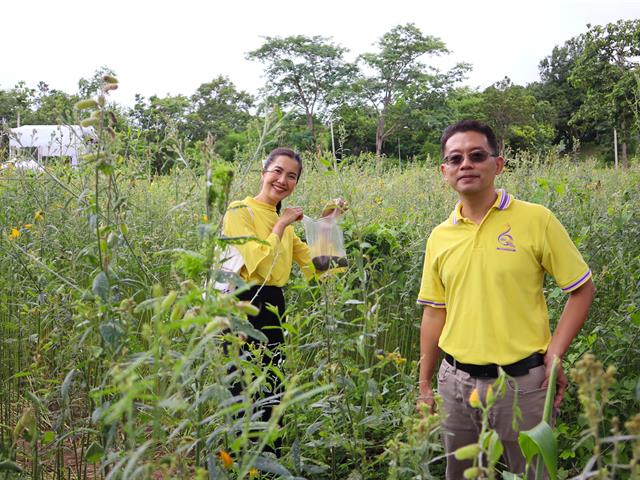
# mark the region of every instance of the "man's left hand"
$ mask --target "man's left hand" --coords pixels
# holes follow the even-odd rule
[[[554,358],[558,357],[556,384],[556,392],[554,400],[554,407],[558,410],[562,401],[568,382],[567,377],[562,367],[562,358],[548,351],[547,352],[544,357],[545,371],[545,379],[540,388],[546,388],[551,374],[553,361]]]

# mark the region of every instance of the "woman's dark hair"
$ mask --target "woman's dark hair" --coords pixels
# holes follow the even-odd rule
[[[280,147],[271,151],[263,163],[263,171],[266,171],[269,166],[277,157],[282,156],[286,156],[296,161],[299,165],[299,171],[296,183],[298,182],[302,173],[303,167],[301,158],[299,154],[293,150],[289,148],[284,147]],[[280,215],[281,207],[281,201],[276,206],[276,212]]]
[[[498,145],[496,137],[492,129],[487,125],[475,120],[463,120],[448,126],[444,131],[440,141],[442,154],[444,154],[445,146],[448,140],[454,135],[458,133],[472,131],[477,132],[484,135],[486,138],[492,154],[498,154]]]

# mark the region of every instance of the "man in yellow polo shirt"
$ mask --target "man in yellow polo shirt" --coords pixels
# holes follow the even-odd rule
[[[499,154],[495,135],[488,126],[472,120],[466,120],[445,128],[441,141],[444,160],[441,166],[442,177],[459,194],[459,200],[449,218],[434,229],[427,242],[422,280],[418,301],[424,308],[420,333],[421,354],[418,403],[426,403],[433,408],[432,378],[441,349],[445,356],[438,372],[438,387],[446,415],[444,422],[446,452],[450,453],[460,447],[477,441],[480,428],[480,411],[469,406],[469,396],[475,387],[484,399],[487,389],[495,380],[501,365],[517,384],[518,401],[523,417],[519,424],[521,431],[531,428],[541,421],[548,376],[554,356],[561,359],[586,319],[594,294],[591,272],[562,225],[547,208],[516,199],[504,190],[495,191],[494,179],[503,170],[504,160]],[[504,456],[510,472],[524,473],[525,463],[512,426],[515,386],[512,382],[507,388],[507,394],[495,404],[490,413],[491,427],[497,431],[504,445]],[[551,335],[543,287],[544,273],[550,274],[569,297],[555,331]],[[451,455],[447,463],[447,479],[461,479],[470,462],[457,460]],[[567,382],[565,373],[559,369],[555,407],[559,407]]]

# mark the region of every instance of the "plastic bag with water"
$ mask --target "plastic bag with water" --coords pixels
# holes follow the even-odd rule
[[[309,247],[313,264],[318,272],[324,272],[337,269],[344,270],[348,265],[344,243],[343,233],[338,223],[339,215],[334,214],[315,220],[304,215],[303,220],[306,236],[306,241]]]

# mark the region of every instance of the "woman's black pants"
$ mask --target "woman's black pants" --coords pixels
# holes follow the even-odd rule
[[[274,286],[254,286],[248,291],[238,294],[238,299],[249,301],[260,310],[258,315],[248,317],[253,327],[263,333],[268,338],[266,346],[268,351],[262,355],[262,365],[266,368],[272,366],[281,369],[283,361],[282,353],[280,347],[284,340],[280,319],[285,313],[285,302],[282,288]],[[268,390],[266,397],[282,394],[282,386],[279,377],[271,371],[267,377]],[[261,407],[263,421],[268,421],[271,415],[273,407],[279,403],[279,397],[265,402]],[[254,345],[263,343],[249,337],[243,348],[243,353],[248,352],[248,345]],[[234,385],[232,393],[236,396],[240,394],[243,386],[239,382]],[[277,308],[278,316],[265,307],[269,304]]]

